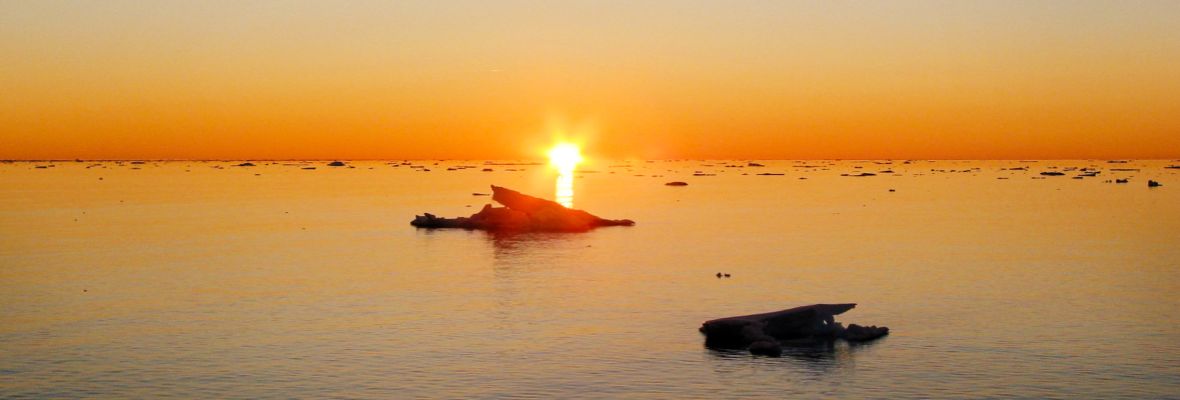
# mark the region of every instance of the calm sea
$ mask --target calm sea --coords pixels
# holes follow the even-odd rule
[[[325,162],[258,162],[252,167],[236,167],[237,162],[100,162],[0,163],[0,398],[592,398],[1180,398],[1180,169],[1165,169],[1176,161],[913,161],[760,161],[764,167],[749,167],[745,161],[617,161],[583,165],[573,180],[572,205],[604,217],[634,219],[638,224],[578,234],[494,235],[477,231],[415,229],[408,224],[415,214],[469,215],[487,202],[490,183],[553,199],[556,174],[545,165],[496,165],[472,162],[356,162],[333,168]],[[890,326],[892,335],[868,344],[791,348],[779,359],[705,348],[697,327],[707,319],[831,302],[858,302],[839,322]],[[1149,178],[1165,185],[1148,189]]]

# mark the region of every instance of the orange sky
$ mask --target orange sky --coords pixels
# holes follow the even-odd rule
[[[0,1],[0,159],[142,158],[265,159],[540,158],[557,135],[582,142],[588,155],[604,158],[1180,158],[1180,7],[1180,2],[1064,1],[849,2],[471,1],[326,2],[104,1]]]

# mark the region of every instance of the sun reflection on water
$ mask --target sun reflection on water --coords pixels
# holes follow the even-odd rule
[[[555,200],[564,207],[571,208],[573,207],[573,198],[574,194],[573,183],[573,169],[568,170],[560,170],[556,180]]]
[[[567,208],[572,208],[574,192],[573,185],[573,175],[576,167],[583,159],[580,153],[578,146],[570,143],[560,143],[551,149],[548,154],[550,159],[550,164],[555,167],[558,172],[555,189],[555,201]]]

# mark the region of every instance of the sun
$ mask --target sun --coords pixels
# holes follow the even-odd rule
[[[583,160],[578,146],[571,143],[559,143],[549,150],[548,155],[550,160],[550,164],[557,168],[559,171],[568,172],[572,172],[576,166]]]

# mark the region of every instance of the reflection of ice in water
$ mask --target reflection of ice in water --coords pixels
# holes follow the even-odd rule
[[[558,203],[568,208],[572,208],[574,192],[573,187],[573,168],[563,168],[558,171],[559,173],[556,179],[556,185],[555,198]]]

